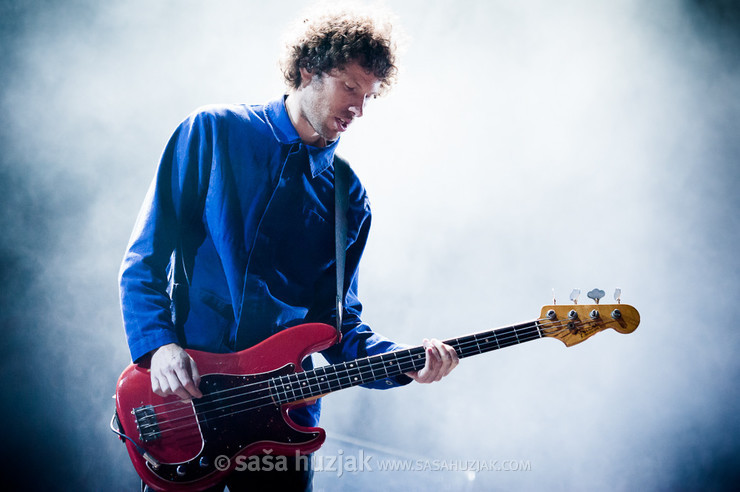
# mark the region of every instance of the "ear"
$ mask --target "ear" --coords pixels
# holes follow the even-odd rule
[[[301,88],[304,88],[308,86],[311,82],[314,75],[313,73],[309,71],[305,68],[301,67],[299,70],[301,75]]]

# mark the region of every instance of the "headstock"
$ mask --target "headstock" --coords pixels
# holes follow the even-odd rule
[[[606,329],[611,328],[623,334],[631,333],[639,326],[640,318],[638,311],[632,306],[624,304],[605,304],[583,305],[576,304],[572,305],[552,305],[543,307],[540,315],[539,324],[543,336],[560,339],[567,346],[571,346],[581,342],[595,334]]]

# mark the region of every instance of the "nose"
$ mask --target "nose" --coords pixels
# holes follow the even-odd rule
[[[354,101],[352,105],[349,107],[349,111],[357,118],[362,117],[367,99],[364,95],[361,100]]]

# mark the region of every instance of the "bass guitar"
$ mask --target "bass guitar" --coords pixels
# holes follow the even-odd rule
[[[325,439],[325,431],[317,427],[304,427],[293,422],[288,415],[289,409],[310,403],[331,392],[421,369],[425,363],[425,349],[420,346],[302,371],[300,362],[309,354],[331,347],[337,340],[337,329],[326,324],[310,323],[289,328],[250,348],[237,353],[217,354],[186,350],[196,363],[202,376],[200,386],[203,398],[182,401],[178,396],[160,397],[152,392],[149,370],[146,364],[130,364],[119,377],[116,390],[117,428],[110,424],[125,443],[134,467],[145,483],[155,490],[199,491],[224,480],[237,464],[237,458],[267,453],[291,456],[311,453],[320,448]],[[611,328],[621,333],[632,333],[639,324],[639,313],[631,306],[623,304],[601,305],[553,305],[543,307],[539,319],[444,341],[455,349],[459,359],[542,338],[557,338],[569,346],[580,343],[598,332]],[[215,461],[218,456],[230,456],[230,467],[222,470]]]

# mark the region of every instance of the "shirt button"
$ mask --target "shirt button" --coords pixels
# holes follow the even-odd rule
[[[393,384],[394,383],[390,380],[386,380],[386,384],[389,386],[392,386]]]

